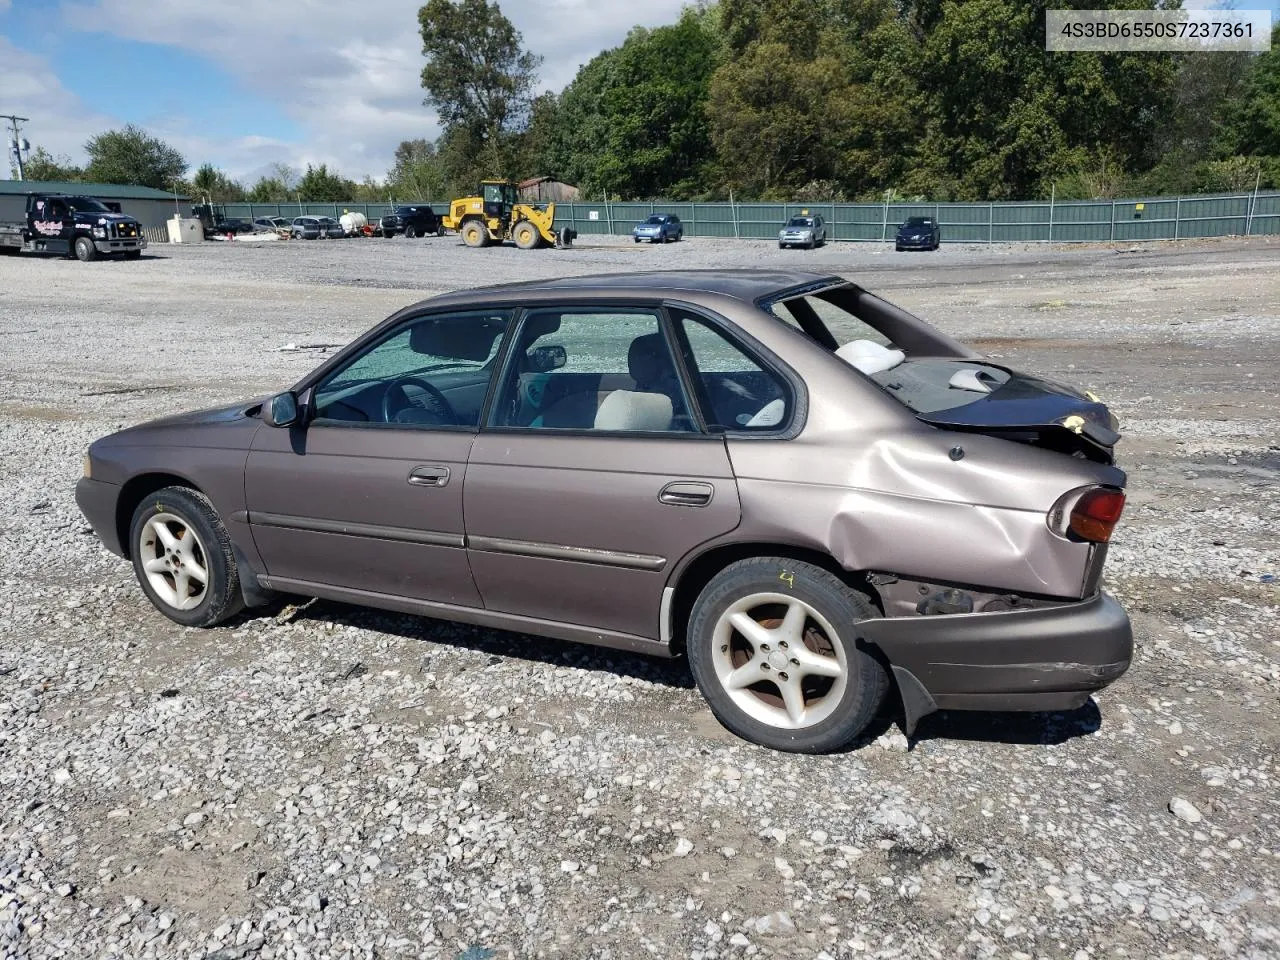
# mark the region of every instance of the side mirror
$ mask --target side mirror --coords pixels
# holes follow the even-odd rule
[[[544,373],[559,369],[565,366],[567,362],[567,351],[563,345],[550,345],[533,348],[528,354],[528,367],[531,372]]]
[[[264,403],[262,416],[265,423],[270,426],[277,427],[291,426],[297,423],[299,419],[299,407],[297,398],[293,392],[285,392],[274,396]]]

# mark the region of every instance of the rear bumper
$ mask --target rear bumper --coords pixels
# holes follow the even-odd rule
[[[1128,669],[1134,652],[1130,619],[1117,601],[1101,591],[1088,599],[1058,606],[1019,611],[893,618],[862,621],[858,626],[864,637],[878,646],[892,664],[905,698],[917,697],[920,716],[934,709],[1020,710],[1063,710],[1084,705],[1091,693],[1109,685]]]
[[[121,488],[117,485],[83,477],[76,484],[75,497],[77,505],[105,547],[114,554],[124,557],[124,550],[120,540],[116,524],[116,507]]]

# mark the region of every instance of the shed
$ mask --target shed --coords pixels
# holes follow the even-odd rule
[[[191,217],[190,197],[143,186],[62,181],[0,180],[0,207],[5,213],[0,219],[12,219],[9,215],[16,208],[20,218],[25,210],[25,195],[31,193],[67,194],[94,197],[111,206],[118,204],[120,212],[138,219],[150,241],[159,242],[167,241],[166,223],[179,209],[184,217]]]
[[[539,203],[555,202],[564,203],[577,201],[581,194],[577,187],[559,180],[551,176],[540,176],[521,181],[518,185],[521,200]]]

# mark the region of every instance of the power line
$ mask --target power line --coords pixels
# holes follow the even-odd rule
[[[22,156],[25,142],[20,135],[20,122],[29,122],[29,118],[21,117],[14,115],[0,115],[0,119],[7,119],[10,123],[12,129],[11,152],[16,161],[18,176],[19,181],[25,179]],[[29,143],[25,149],[29,150]]]

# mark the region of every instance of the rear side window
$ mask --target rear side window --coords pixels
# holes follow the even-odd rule
[[[785,429],[793,415],[793,399],[786,381],[753,356],[742,346],[705,320],[692,314],[675,312],[684,360],[692,378],[708,427],[725,431],[771,433]]]

